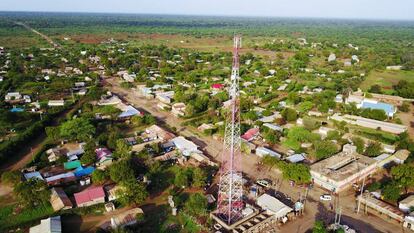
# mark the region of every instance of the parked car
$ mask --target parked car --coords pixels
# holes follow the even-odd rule
[[[266,180],[262,179],[258,180],[257,179],[256,183],[261,186],[264,187],[268,188],[270,186],[270,182]]]
[[[332,199],[331,195],[325,194],[320,196],[320,200],[325,201],[331,201]]]

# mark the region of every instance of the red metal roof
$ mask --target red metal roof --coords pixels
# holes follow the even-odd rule
[[[105,197],[105,194],[103,189],[102,186],[97,186],[99,187],[92,187],[85,190],[81,192],[77,193],[74,194],[75,200],[77,204],[78,205],[94,200],[100,198]]]
[[[222,84],[215,83],[217,84],[213,84],[210,86],[214,89],[220,89],[224,87],[224,85]]]
[[[252,140],[259,132],[259,128],[252,128],[250,129],[246,132],[246,133],[241,136],[244,139],[248,141]]]

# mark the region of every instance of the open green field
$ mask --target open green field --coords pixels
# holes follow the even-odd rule
[[[373,85],[380,85],[386,93],[392,93],[392,86],[396,84],[401,80],[405,80],[407,81],[414,82],[414,71],[379,71],[375,70],[370,73],[365,80],[361,85],[361,89],[366,90],[367,90]]]

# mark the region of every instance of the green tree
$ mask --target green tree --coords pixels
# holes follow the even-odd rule
[[[312,109],[314,105],[311,101],[303,101],[305,102],[301,102],[297,107],[298,111],[301,113],[305,113]]]
[[[125,140],[121,139],[118,139],[116,143],[116,149],[114,152],[114,157],[121,159],[129,158],[131,154],[131,146],[127,144]]]
[[[281,113],[282,117],[287,121],[289,122],[296,121],[298,117],[298,115],[296,111],[296,110],[289,108],[284,108]]]
[[[312,230],[312,233],[326,233],[328,232],[326,228],[324,223],[322,221],[318,220],[319,221],[316,221]]]
[[[14,192],[15,196],[21,204],[27,208],[34,208],[37,206],[43,206],[49,204],[50,196],[51,193],[46,184],[43,180],[33,178],[26,181],[21,182],[15,185],[13,192]]]
[[[387,184],[386,184],[382,190],[382,194],[384,198],[384,199],[395,202],[396,201],[400,198],[401,189],[397,183],[395,182],[391,182]]]
[[[320,121],[317,120],[309,117],[304,117],[303,119],[303,123],[304,127],[308,130],[312,130],[317,129],[321,125]]]
[[[2,173],[1,177],[1,181],[6,184],[10,185],[14,185],[19,183],[21,180],[21,175],[20,171],[6,171]]]
[[[315,154],[317,159],[321,159],[329,157],[333,155],[337,152],[337,146],[331,141],[325,140],[323,141],[318,141],[314,142]]]
[[[189,199],[185,202],[184,209],[189,215],[194,216],[200,216],[205,214],[207,209],[207,199],[203,194],[199,193],[195,193],[191,195],[190,195]]]
[[[363,154],[365,148],[365,144],[364,140],[359,137],[352,137],[351,142],[352,140],[353,145],[357,147],[357,151],[359,154]]]
[[[111,180],[112,180],[117,183],[128,180],[134,180],[135,178],[134,170],[132,168],[129,161],[127,160],[122,160],[112,164],[109,168],[109,173]]]
[[[105,171],[99,169],[95,169],[97,170],[94,170],[91,176],[92,178],[93,183],[99,184],[103,184],[107,179],[108,177]]]
[[[405,189],[407,193],[407,188],[411,188],[414,187],[414,171],[413,173],[414,167],[410,164],[400,164],[402,165],[398,165],[391,168],[391,174],[394,179],[401,187],[405,188]]]
[[[59,127],[45,127],[45,131],[47,136],[49,140],[53,141],[57,141],[59,140],[61,135],[60,136],[60,131]]]
[[[370,157],[374,157],[380,155],[382,151],[382,147],[381,143],[377,142],[370,142],[366,148],[363,154]]]
[[[60,130],[60,135],[65,138],[72,140],[77,140],[81,141],[88,140],[95,132],[95,127],[91,124],[89,120],[85,118],[76,118],[71,120],[67,121],[61,125]]]
[[[97,159],[96,158],[96,151],[95,153],[96,146],[94,141],[92,140],[88,140],[84,147],[84,150],[85,152],[80,159],[81,163],[83,164],[87,164],[87,165],[95,163]]]
[[[118,199],[117,199],[121,204],[126,205],[134,204],[137,205],[142,204],[143,201],[148,197],[148,193],[144,185],[140,183],[134,179],[130,180],[127,180],[120,183],[121,187],[117,192]]]
[[[207,173],[202,169],[198,167],[197,167],[193,169],[192,178],[192,186],[200,188],[206,185],[207,175]]]

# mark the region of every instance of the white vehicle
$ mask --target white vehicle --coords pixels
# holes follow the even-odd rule
[[[266,188],[270,186],[270,183],[268,181],[261,179],[263,180],[257,180],[257,182],[256,183],[261,186],[266,187]]]
[[[219,230],[223,227],[219,224],[217,223],[213,225],[214,229],[218,231]]]
[[[332,197],[330,195],[326,194],[320,196],[320,200],[325,201],[331,201],[332,199]]]

